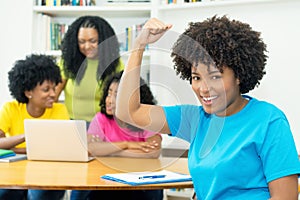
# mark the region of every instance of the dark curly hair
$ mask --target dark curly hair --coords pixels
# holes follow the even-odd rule
[[[48,56],[31,54],[33,55],[26,56],[26,60],[20,60],[16,61],[12,69],[8,73],[8,78],[9,82],[8,86],[11,94],[18,102],[24,103],[28,103],[28,99],[25,95],[25,91],[29,91],[34,89],[38,84],[42,84],[46,80],[50,81],[56,84],[60,83],[62,81],[61,78],[60,71],[59,67],[55,64],[55,60]]]
[[[103,97],[100,101],[100,103],[101,113],[105,114],[108,118],[112,119],[115,116],[107,114],[106,109],[106,97],[108,96],[109,88],[112,83],[119,83],[122,75],[123,73],[123,71],[121,71],[121,72],[110,75],[106,81],[105,81],[103,89]],[[144,104],[155,105],[157,102],[154,97],[149,87],[141,77],[140,79],[140,102]],[[133,131],[137,132],[143,130],[136,127],[127,124],[127,128],[128,128]]]
[[[193,23],[189,23],[189,26],[176,42],[173,47],[171,55],[175,64],[174,69],[175,67],[176,72],[182,79],[191,81],[191,66],[197,66],[198,63],[202,63],[208,66],[216,66],[221,72],[224,66],[231,68],[234,71],[235,77],[239,79],[240,83],[240,91],[242,94],[248,92],[260,84],[260,81],[266,73],[265,68],[267,57],[265,54],[266,50],[266,46],[260,37],[260,33],[252,30],[252,28],[247,24],[235,20],[231,20],[225,16],[219,17],[215,16],[202,22]]]
[[[119,47],[119,43],[116,35],[113,29],[107,21],[100,17],[96,16],[82,16],[77,19],[69,26],[67,31],[62,42],[62,57],[64,69],[64,72],[67,78],[70,78],[77,81],[78,84],[82,79],[87,66],[86,56],[81,53],[79,49],[78,42],[78,33],[80,28],[93,28],[97,30],[98,34],[98,56],[99,60],[97,72],[96,76],[97,80],[103,80],[111,73],[115,72],[120,60]]]

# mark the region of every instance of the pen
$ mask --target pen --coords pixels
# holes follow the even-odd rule
[[[163,178],[167,175],[151,175],[153,176],[149,175],[151,176],[142,176],[138,178],[141,179],[152,179],[159,178]]]

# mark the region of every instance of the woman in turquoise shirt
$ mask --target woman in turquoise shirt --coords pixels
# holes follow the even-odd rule
[[[175,69],[182,79],[189,80],[195,94],[202,106],[190,105],[160,106],[140,104],[138,88],[142,55],[146,45],[157,41],[172,26],[155,19],[150,19],[145,25],[141,33],[136,39],[134,49],[130,57],[119,86],[117,102],[116,116],[123,121],[144,129],[165,133],[184,139],[190,143],[188,158],[189,168],[198,200],[224,200],[241,199],[254,200],[279,199],[298,200],[298,176],[300,172],[300,166],[295,145],[288,121],[283,112],[272,104],[244,95],[258,85],[265,73],[266,55],[266,46],[260,37],[260,33],[253,30],[248,24],[233,20],[225,16],[221,17],[214,16],[202,22],[192,23],[178,39],[173,47],[171,55],[175,64]]]

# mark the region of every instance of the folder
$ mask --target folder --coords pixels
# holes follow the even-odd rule
[[[123,173],[107,174],[101,177],[103,179],[114,181],[122,183],[137,186],[135,185],[153,184],[166,183],[177,182],[181,182],[192,181],[192,179],[190,175],[173,172],[166,170],[160,170],[162,171],[150,172],[135,172]]]
[[[0,158],[0,163],[5,162],[10,163],[8,162],[13,162],[21,160],[25,160],[27,159],[27,155],[25,154],[17,154],[7,157]]]
[[[10,150],[2,149],[0,149],[0,158],[4,158],[16,155],[14,151]]]

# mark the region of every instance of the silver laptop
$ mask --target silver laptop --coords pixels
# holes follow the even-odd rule
[[[94,158],[88,156],[87,138],[86,127],[86,122],[83,120],[55,120],[33,119],[25,119],[24,121],[25,141],[26,139],[27,159],[30,160],[35,160],[58,161],[67,161],[84,162],[88,162]]]

